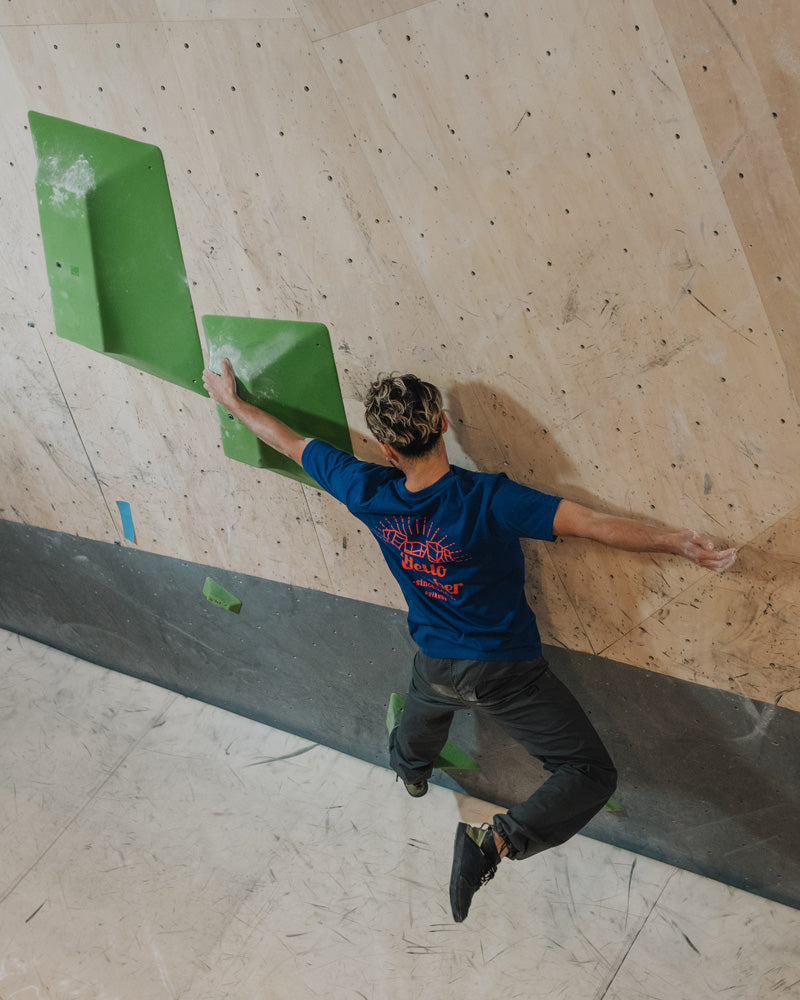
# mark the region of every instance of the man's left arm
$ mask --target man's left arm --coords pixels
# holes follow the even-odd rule
[[[660,552],[681,556],[705,568],[721,573],[732,566],[738,552],[733,548],[719,550],[708,536],[689,529],[671,530],[655,526],[644,522],[602,513],[567,500],[561,500],[554,517],[553,533],[560,537],[578,537],[591,539],[616,548],[636,552]]]

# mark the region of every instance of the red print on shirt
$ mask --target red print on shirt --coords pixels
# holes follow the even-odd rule
[[[442,600],[448,600],[459,595],[463,587],[461,582],[445,582],[451,565],[466,561],[467,557],[461,552],[425,518],[393,518],[379,523],[378,531],[385,542],[398,549],[402,554],[402,568],[410,573],[415,585],[421,588],[428,596]]]

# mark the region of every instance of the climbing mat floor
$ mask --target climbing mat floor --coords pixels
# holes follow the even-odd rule
[[[492,995],[605,1000],[796,997],[800,980],[800,911],[581,836],[531,861],[502,863],[495,879],[478,893],[466,923],[452,923],[447,894],[453,834],[457,821],[490,819],[492,806],[438,786],[413,801],[385,769],[141,681],[85,662],[10,632],[0,631],[0,811],[0,994],[9,996],[206,999],[210,998],[464,1000]]]

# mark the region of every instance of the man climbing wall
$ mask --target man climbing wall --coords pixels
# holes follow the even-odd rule
[[[221,375],[205,370],[204,383],[209,395],[271,447],[292,458],[371,530],[407,601],[409,628],[418,647],[404,713],[390,736],[391,764],[412,796],[424,796],[435,759],[445,743],[455,710],[467,708],[487,712],[552,774],[527,800],[496,816],[486,828],[458,823],[451,871],[450,900],[454,920],[464,921],[476,891],[493,877],[502,858],[522,860],[563,842],[580,830],[605,804],[616,787],[616,771],[603,743],[575,699],[547,667],[535,618],[524,594],[525,566],[519,539],[587,538],[627,551],[675,554],[719,573],[732,566],[736,550],[718,550],[710,538],[690,530],[670,530],[606,514],[510,481],[504,474],[474,473],[450,465],[444,439],[448,424],[439,389],[413,375],[381,377],[370,386],[366,401],[366,420],[389,465],[366,463],[318,439],[304,438],[282,422],[239,398],[231,365],[224,360]]]

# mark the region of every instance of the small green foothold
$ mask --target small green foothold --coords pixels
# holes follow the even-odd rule
[[[237,614],[241,612],[242,602],[211,578],[207,576],[203,589],[204,595],[209,602]]]
[[[434,768],[457,770],[477,770],[478,766],[472,758],[448,740],[434,763]],[[389,733],[399,724],[404,708],[404,698],[393,692],[390,697],[386,720],[386,726]]]
[[[398,725],[404,708],[404,699],[396,693],[392,693],[390,697],[386,720],[386,726],[389,733]]]
[[[625,808],[622,804],[612,797],[606,803],[602,811],[608,812],[614,814],[625,813]]]

